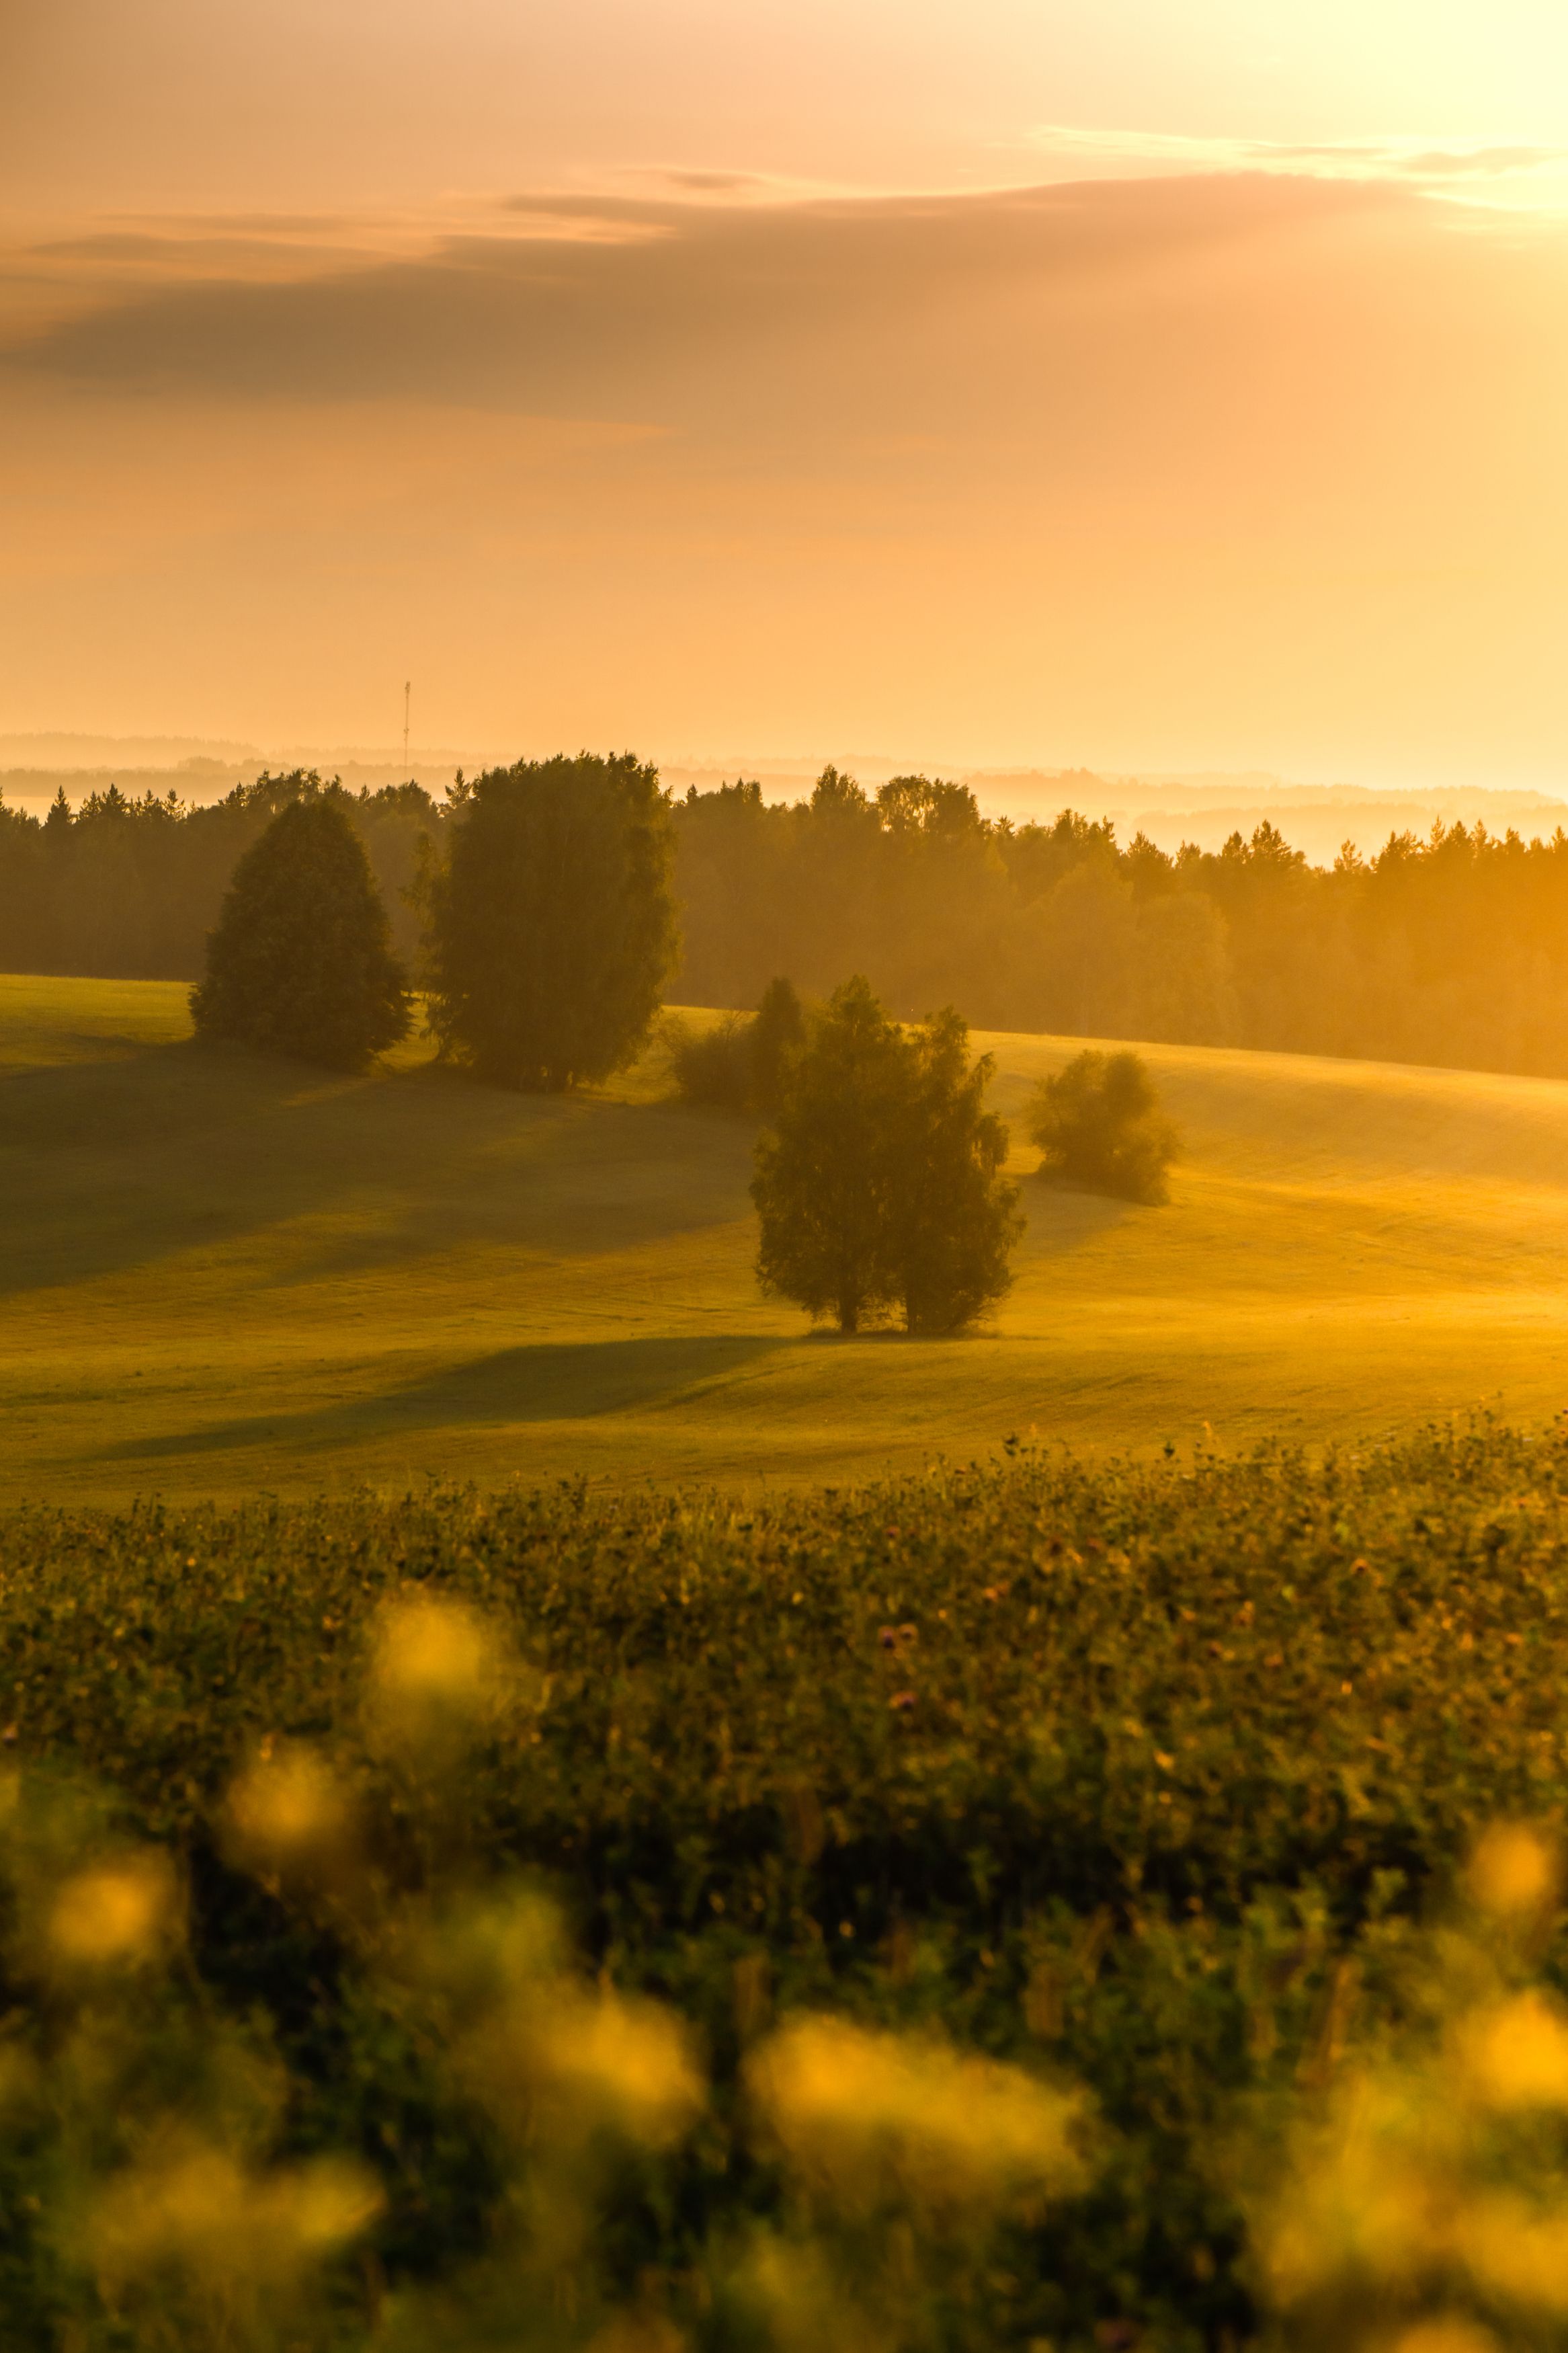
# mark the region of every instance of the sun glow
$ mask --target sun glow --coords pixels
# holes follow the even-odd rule
[[[1559,5],[1268,0],[768,0],[740,13],[713,0],[357,4],[68,0],[10,26],[0,84],[0,634],[11,653],[4,727],[376,744],[413,673],[429,741],[545,753],[564,742],[841,758],[861,746],[907,765],[1253,769],[1379,784],[1558,786],[1568,754],[1559,667],[1568,506],[1560,422],[1568,391],[1568,24]]]

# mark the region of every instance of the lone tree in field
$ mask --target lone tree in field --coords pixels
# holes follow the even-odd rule
[[[647,1039],[677,952],[678,935],[670,878],[672,839],[668,806],[654,768],[628,754],[606,758],[583,754],[491,770],[469,785],[455,818],[447,862],[427,874],[423,887],[429,1018],[443,1050],[487,1081],[531,1091],[553,1092],[608,1075],[633,1060]]]
[[[193,1018],[198,1036],[232,1039],[259,1050],[342,1070],[359,1070],[375,1052],[402,1039],[411,1024],[405,972],[391,951],[388,921],[358,834],[336,797],[313,792],[285,806],[237,861],[215,929],[207,938],[205,977],[190,994]]]
[[[962,1329],[1011,1287],[1007,1259],[1023,1229],[1016,1187],[1001,1176],[1009,1144],[1007,1127],[983,1104],[995,1066],[989,1054],[969,1062],[967,1024],[950,1008],[927,1018],[910,1037],[910,1101],[896,1191],[898,1286],[910,1332],[940,1336]]]
[[[1179,1149],[1178,1132],[1160,1110],[1158,1096],[1145,1062],[1131,1050],[1110,1054],[1087,1050],[1037,1087],[1026,1113],[1027,1133],[1042,1151],[1042,1174],[1055,1181],[1151,1206],[1168,1199],[1167,1172]]]
[[[1006,1255],[1020,1229],[1013,1191],[998,1176],[1007,1133],[980,1108],[990,1065],[968,1067],[966,1026],[952,1012],[930,1018],[910,1037],[889,1018],[861,977],[843,985],[809,1025],[805,1044],[784,1061],[776,1124],[759,1143],[752,1194],[762,1221],[758,1271],[764,1290],[791,1299],[850,1335],[901,1307],[910,1332],[948,1333],[960,1328],[1007,1288]]]
[[[908,1048],[863,977],[842,984],[814,1023],[807,1043],[794,1064],[773,1130],[758,1143],[752,1193],[761,1221],[758,1273],[764,1290],[797,1302],[815,1317],[831,1314],[845,1335],[881,1318],[898,1295],[896,1194],[897,1164],[908,1105]]]

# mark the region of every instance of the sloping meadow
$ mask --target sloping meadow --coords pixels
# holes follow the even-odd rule
[[[1555,2115],[1556,1827],[1568,1788],[1568,1440],[1481,1427],[1316,1464],[1285,1454],[1091,1468],[1034,1453],[878,1487],[767,1502],[555,1490],[109,1515],[36,1511],[0,1524],[7,1957],[0,2309],[8,2343],[116,2344],[1216,2346],[1280,2331],[1346,2346],[1454,2308],[1475,2327],[1512,2310],[1556,2344],[1551,2297],[1475,2236],[1347,2256],[1330,2221],[1333,2103],[1354,2070],[1450,2049],[1457,2016],[1523,2019],[1536,2105]],[[1562,2150],[1531,2142],[1530,2195],[1552,2213]]]

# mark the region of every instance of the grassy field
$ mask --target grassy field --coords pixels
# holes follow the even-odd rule
[[[549,1479],[847,1480],[943,1455],[989,1454],[1012,1432],[1094,1451],[1189,1444],[1209,1427],[1219,1444],[1383,1433],[1484,1403],[1539,1422],[1568,1400],[1568,1085],[1552,1082],[1192,1049],[1148,1050],[1189,1145],[1170,1207],[1153,1211],[1047,1191],[1016,1154],[1030,1219],[1015,1291],[992,1331],[957,1344],[810,1336],[796,1314],[756,1293],[746,1128],[662,1102],[655,1066],[571,1100],[534,1101],[462,1083],[414,1046],[371,1077],[350,1081],[193,1047],[178,985],[0,977],[0,1498],[96,1499],[418,1485],[427,1474],[493,1484]],[[997,1036],[1003,1113],[1079,1042]]]

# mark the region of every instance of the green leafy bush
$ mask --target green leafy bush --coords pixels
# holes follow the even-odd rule
[[[665,1026],[670,1074],[679,1099],[692,1105],[742,1114],[751,1110],[752,1077],[749,1048],[752,1022],[744,1017],[730,1013],[704,1030],[671,1017]]]
[[[1303,2096],[1331,2101],[1342,2069],[1409,2021],[1421,1917],[1443,1908],[1481,1822],[1550,1822],[1568,1809],[1568,1440],[1484,1427],[1312,1463],[1292,1453],[1092,1466],[1037,1454],[842,1493],[756,1498],[553,1491],[182,1510],[28,1512],[0,1522],[0,1756],[16,1761],[24,1827],[54,1788],[65,1828],[26,1831],[35,1877],[10,1883],[1,2084],[17,2096],[1,2153],[0,2337],[115,2347],[57,2234],[61,2179],[99,2179],[153,2145],[84,2144],[89,2175],[70,2174],[47,2109],[80,1997],[41,1991],[24,1923],[73,1875],[161,1849],[173,1862],[100,1906],[173,1960],[139,1978],[138,2073],[117,2100],[132,2139],[171,2087],[188,2083],[199,2118],[233,2117],[247,2182],[271,2183],[282,2231],[301,2170],[328,2157],[367,2170],[380,2210],[319,2275],[342,2342],[476,2345],[482,2274],[518,2342],[515,2230],[532,2193],[490,2084],[455,2065],[506,1890],[566,1924],[551,1968],[584,1994],[673,2012],[710,2087],[700,2122],[659,2148],[610,2137],[592,2191],[593,2250],[574,2270],[583,2334],[629,2310],[703,2348],[786,2342],[775,2295],[819,2344],[862,2228],[805,2140],[764,2147],[748,2103],[769,2038],[813,2014],[1086,2086],[1100,2123],[1092,2170],[1033,2213],[999,2214],[984,2250],[943,2239],[919,2316],[887,2323],[896,2347],[1240,2346],[1263,2327],[1258,2296],[1349,2293],[1329,2242],[1289,2277],[1258,2203],[1269,2146],[1317,2180],[1293,2138]],[[453,1974],[413,1976],[401,1921],[427,1891]],[[863,2275],[900,2278],[895,2211]],[[1552,2002],[1563,1956],[1539,1937],[1526,1955]],[[213,2073],[183,1986],[234,2056]],[[78,1894],[67,1939],[90,1943],[95,1904]],[[563,2277],[528,2309],[565,2312]]]
[[[336,1068],[353,1070],[407,1033],[411,1014],[404,973],[391,951],[388,920],[342,797],[312,791],[285,804],[238,861],[207,946],[205,977],[191,993],[192,1016],[198,1036],[225,1039]]]
[[[1072,1059],[1061,1071],[1038,1082],[1026,1114],[1026,1130],[1042,1152],[1041,1174],[1055,1181],[1150,1205],[1161,1204],[1168,1198],[1167,1174],[1180,1144],[1173,1125],[1159,1112],[1157,1092],[1142,1058],[1129,1050],[1110,1054],[1087,1050]]]
[[[669,1062],[678,1094],[693,1104],[773,1118],[781,1101],[786,1070],[804,1042],[806,1018],[797,994],[787,977],[771,981],[753,1017],[727,1015],[706,1030],[696,1031],[684,1022],[671,1020],[668,1039]]]

